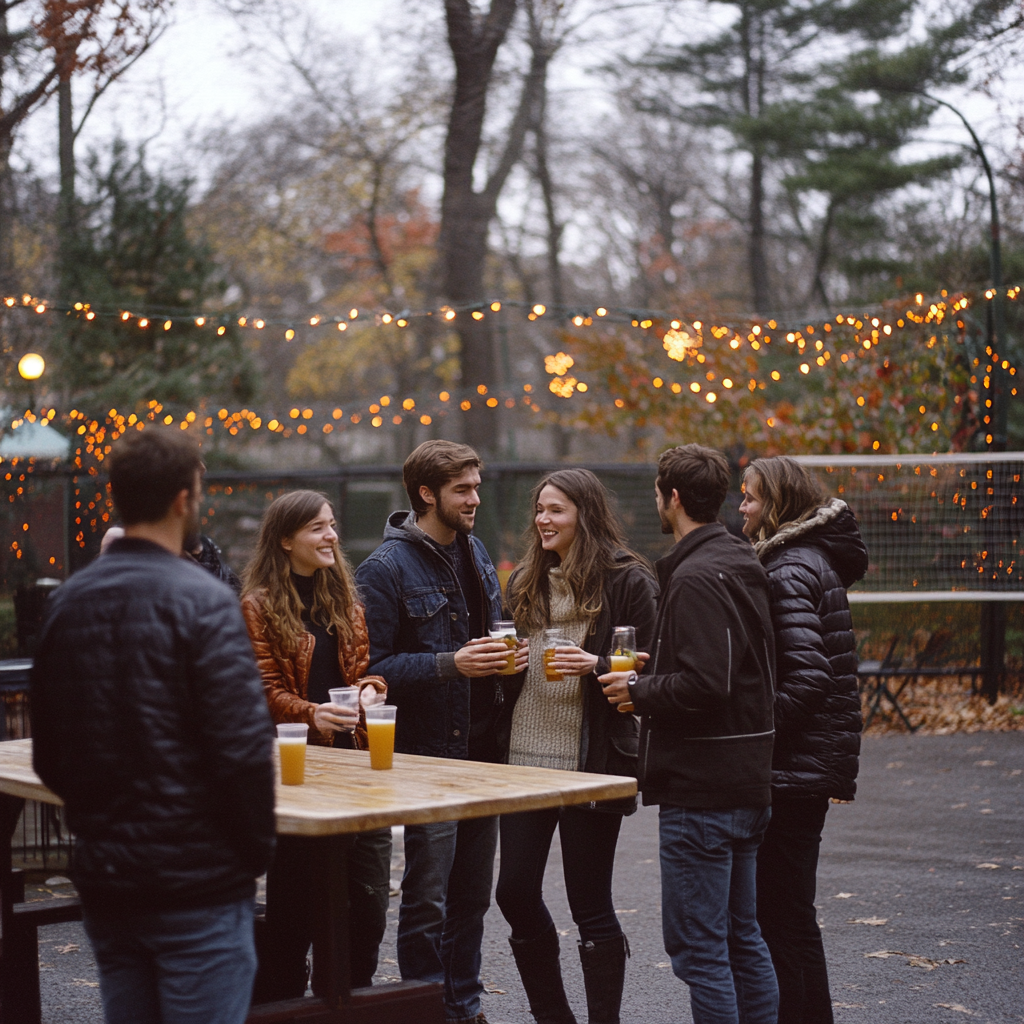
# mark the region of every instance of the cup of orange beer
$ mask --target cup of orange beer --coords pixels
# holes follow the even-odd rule
[[[609,655],[610,670],[614,672],[631,671],[636,671],[639,665],[636,655],[636,645],[635,628],[630,626],[614,627],[611,648]],[[635,710],[634,706],[630,701],[618,704],[618,712],[629,713]]]
[[[504,642],[509,649],[506,667],[499,671],[498,675],[514,675],[516,671],[515,666],[515,652],[518,646],[518,639],[514,621],[508,620],[496,621],[489,631],[490,638]]]
[[[377,770],[387,770],[393,768],[393,758],[397,707],[385,704],[369,707],[365,709],[371,768]]]
[[[282,785],[302,785],[304,781],[305,758],[307,742],[308,725],[304,723],[284,723],[276,725]]]
[[[564,677],[553,665],[557,647],[570,647],[574,646],[572,641],[562,636],[561,630],[555,627],[548,627],[543,630],[543,647],[542,660],[546,682],[562,681]]]

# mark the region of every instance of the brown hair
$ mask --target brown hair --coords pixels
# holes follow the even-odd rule
[[[280,542],[293,536],[318,515],[324,504],[331,505],[323,493],[306,490],[285,493],[273,501],[264,514],[255,553],[244,573],[243,597],[253,592],[262,592],[263,611],[272,636],[285,656],[294,653],[299,636],[304,632],[301,616],[302,603],[291,579],[291,562]],[[334,565],[316,570],[314,574],[314,600],[310,615],[329,630],[333,627],[347,644],[353,637],[351,621],[353,608],[359,603],[351,569],[337,542],[333,546],[335,560]]]
[[[444,485],[457,477],[469,467],[483,468],[483,463],[478,454],[469,446],[445,440],[430,440],[418,446],[407,458],[403,467],[403,481],[411,503],[412,510],[418,514],[425,514],[429,508],[420,495],[420,486],[426,486],[436,497]]]
[[[193,494],[196,484],[196,474],[204,469],[199,448],[195,441],[181,431],[152,427],[142,431],[131,431],[114,446],[110,456],[108,473],[112,497],[123,525],[160,521],[167,514],[174,499],[184,489]]]
[[[659,458],[656,484],[667,504],[674,490],[678,492],[680,502],[688,517],[697,523],[705,524],[715,521],[728,493],[730,474],[728,461],[718,450],[692,443],[665,450]]]
[[[527,533],[528,551],[517,568],[514,588],[508,599],[517,627],[532,631],[548,626],[550,610],[549,570],[560,563],[580,617],[595,619],[602,609],[604,587],[608,574],[625,566],[615,558],[618,551],[625,550],[631,555],[627,564],[638,563],[646,566],[645,560],[627,548],[621,524],[612,508],[608,491],[597,477],[589,470],[573,468],[551,472],[541,479],[530,494],[534,511],[541,492],[547,484],[556,487],[572,502],[577,512],[576,535],[563,562],[554,551],[544,551],[536,526],[532,525]]]
[[[755,460],[745,470],[743,480],[746,485],[754,484],[761,507],[761,517],[757,540],[762,541],[772,537],[784,524],[805,520],[814,514],[824,501],[824,495],[817,481],[801,464],[789,457],[779,456]]]

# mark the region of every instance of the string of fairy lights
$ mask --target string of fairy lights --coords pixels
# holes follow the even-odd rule
[[[714,404],[724,398],[765,389],[784,378],[781,368],[745,380],[715,372],[713,345],[763,356],[782,347],[797,358],[797,374],[808,376],[817,370],[845,365],[889,340],[897,330],[946,326],[965,332],[964,316],[972,301],[964,294],[951,296],[944,289],[933,300],[918,292],[901,316],[884,309],[859,314],[839,313],[823,321],[782,324],[774,318],[716,318],[712,322],[627,307],[550,306],[505,300],[396,313],[351,308],[345,316],[315,315],[302,322],[245,315],[159,315],[99,308],[80,301],[63,307],[27,294],[2,298],[3,308],[41,315],[50,312],[89,323],[113,318],[138,331],[172,331],[178,325],[224,335],[229,327],[251,331],[282,330],[285,343],[295,340],[298,330],[331,326],[339,332],[371,326],[404,330],[413,320],[435,317],[449,325],[462,315],[478,321],[503,310],[520,310],[530,322],[545,318],[564,327],[584,330],[603,323],[627,325],[660,342],[665,357],[697,371],[693,380],[681,381],[654,374],[650,387]],[[234,437],[247,431],[265,430],[285,437],[308,437],[362,424],[377,428],[415,420],[425,426],[454,411],[525,407],[541,413],[538,399],[544,384],[523,383],[514,390],[481,384],[424,396],[381,396],[347,411],[339,405],[321,415],[322,423],[311,422],[317,414],[309,404],[268,415],[245,407],[239,410],[198,408],[175,413],[153,398],[143,411],[124,413],[112,408],[102,421],[74,408],[65,416],[81,445],[75,455],[79,466],[84,453],[102,461],[110,442],[128,429],[142,429],[149,423],[174,424],[213,436],[219,429]],[[573,356],[561,350],[544,358],[548,392],[564,400],[589,393],[594,386],[572,372],[577,365]],[[9,423],[13,431],[27,423],[52,424],[58,411],[43,407],[38,413],[30,408]],[[18,365],[29,380],[41,376],[45,367],[42,357],[28,352]],[[1014,378],[1018,368],[987,346],[984,387],[996,362]],[[1014,302],[1022,292],[1019,285],[1006,289],[1005,298]],[[853,335],[847,351],[839,351],[839,335]],[[923,341],[928,350],[938,345],[937,334]],[[627,402],[622,397],[611,400],[621,410]],[[984,301],[995,299],[996,291],[985,290]],[[769,414],[765,425],[776,426]]]

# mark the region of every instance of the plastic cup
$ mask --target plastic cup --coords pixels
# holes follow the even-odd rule
[[[494,622],[494,627],[489,630],[490,638],[505,642],[510,649],[507,659],[506,667],[499,671],[498,675],[515,675],[515,652],[518,645],[518,640],[514,621],[503,621]]]
[[[360,707],[359,699],[360,695],[360,688],[356,686],[350,686],[346,687],[336,688],[328,690],[330,700],[334,705],[352,710],[358,715]],[[354,731],[354,725],[346,731]]]
[[[281,779],[282,785],[302,785],[304,781],[305,758],[307,742],[308,725],[303,723],[277,724],[277,738],[280,759]]]
[[[613,631],[612,648],[609,655],[610,668],[612,672],[635,671],[638,666],[638,660],[635,652],[636,644],[635,627],[625,627],[614,627]],[[617,710],[622,713],[631,713],[635,711],[634,705],[630,702],[619,703]]]
[[[371,768],[377,770],[387,770],[393,768],[393,759],[397,708],[393,705],[378,705],[366,708],[366,719]]]

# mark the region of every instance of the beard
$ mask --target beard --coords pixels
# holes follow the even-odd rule
[[[188,519],[185,524],[185,531],[183,541],[183,550],[194,554],[201,550],[200,520],[198,508],[192,508]]]
[[[467,536],[472,533],[473,525],[466,522],[465,518],[452,506],[448,504],[442,498],[438,501],[436,513],[438,520],[447,528]]]
[[[658,511],[660,522],[661,533],[667,535],[674,535],[674,527],[666,515],[663,509],[659,505]]]

